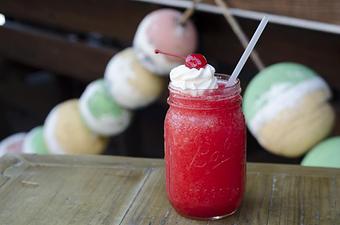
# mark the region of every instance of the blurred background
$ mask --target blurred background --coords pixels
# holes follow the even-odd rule
[[[33,0],[29,1],[19,0],[1,0],[0,6],[0,140],[16,132],[28,132],[33,128],[44,123],[45,118],[54,106],[63,101],[73,98],[79,98],[89,82],[102,77],[108,62],[116,53],[132,45],[133,39],[139,23],[148,13],[161,8],[173,8],[184,11],[182,7],[168,6],[160,4],[136,1],[117,0],[113,1],[105,0],[96,1],[92,0],[52,1]],[[293,25],[284,25],[276,23],[270,23],[263,34],[256,49],[265,65],[270,65],[277,62],[288,61],[300,63],[312,68],[325,79],[331,88],[333,96],[331,102],[339,119],[340,111],[340,38],[339,34],[316,29],[306,29]],[[166,101],[167,89],[159,99],[147,107],[136,109],[130,125],[124,132],[110,138],[110,144],[103,154],[159,158],[163,156],[163,121],[168,107]],[[223,16],[219,14],[197,10],[191,18],[196,26],[199,36],[199,52],[204,53],[210,64],[214,65],[219,72],[231,73],[243,51],[242,46]],[[276,0],[269,1],[261,0],[253,1],[229,0],[229,7],[314,21],[336,26],[340,24],[340,3],[334,0],[325,2],[320,0],[308,1]],[[247,160],[254,162],[300,163],[301,158],[287,158],[274,155],[264,150],[248,132]],[[259,71],[249,59],[240,76],[243,90]],[[236,17],[248,37],[252,35],[258,24],[258,20],[241,17]],[[340,135],[340,123],[337,119],[331,135]],[[214,1],[204,1],[205,4],[212,5]],[[168,1],[176,5],[179,1]]]

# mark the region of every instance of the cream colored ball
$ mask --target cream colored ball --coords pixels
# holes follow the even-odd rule
[[[302,155],[329,134],[334,123],[335,119],[335,114],[330,104],[322,100],[328,94],[323,91],[319,91],[305,96],[300,102],[301,103],[293,108],[284,109],[279,113],[269,122],[263,125],[263,126],[258,132],[258,141],[267,149],[273,153],[287,157],[298,157]]]
[[[79,109],[79,103],[77,99],[73,99],[64,102],[58,105],[51,111],[46,119],[44,126],[44,135],[47,146],[51,153],[58,154],[98,154],[102,153],[105,149],[108,142],[107,138],[105,138],[96,134],[89,129],[87,127],[81,117]]]
[[[160,77],[153,74],[141,65],[137,58],[135,53],[132,48],[128,48],[116,54],[108,63],[105,72],[105,79],[108,85],[109,91],[112,96],[116,101],[119,104],[123,107],[130,109],[135,109],[149,105],[157,99],[165,86],[164,83],[165,80]]]
[[[335,119],[335,115],[334,110],[328,101],[331,97],[331,92],[326,82],[315,72],[307,67],[300,64],[292,63],[279,63],[270,66],[262,71],[251,81],[246,90],[244,96],[243,108],[248,128],[261,145],[270,152],[279,155],[287,157],[298,157],[302,155],[327,136],[331,131],[334,125]]]

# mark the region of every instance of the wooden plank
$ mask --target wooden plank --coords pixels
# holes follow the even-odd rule
[[[247,186],[246,191],[245,198],[238,213],[233,216],[237,218],[237,223],[242,224],[265,224],[268,220],[269,215],[268,215],[270,200],[270,193],[271,189],[270,180],[269,181],[270,176],[257,173],[247,173]]]
[[[138,23],[147,13],[160,7],[154,5],[146,4],[123,0],[117,0],[113,1],[107,0],[96,1],[88,0],[84,1],[78,0],[69,1],[65,0],[48,2],[40,0],[30,0],[32,1],[18,0],[13,1],[9,0],[2,0],[0,3],[0,8],[2,13],[9,17],[37,24],[46,25],[59,29],[71,31],[84,32],[96,32],[108,37],[118,38],[120,39],[129,37],[128,41],[131,42]]]
[[[338,176],[334,176],[332,184],[332,190],[331,188],[332,197],[333,199],[332,205],[335,209],[336,213],[335,217],[336,219],[336,221],[340,221],[340,203],[339,205],[340,199],[340,178]],[[335,197],[333,197],[333,196],[337,196]]]
[[[126,166],[146,168],[151,168],[155,169],[164,167],[164,160],[162,159],[141,158],[137,157],[114,156],[94,155],[81,155],[77,156],[57,155],[22,155],[23,159],[33,164],[44,165],[66,165],[70,166],[74,165],[79,166],[113,167]],[[247,163],[247,172],[254,173],[284,175],[288,174],[289,175],[314,176],[321,176],[332,177],[340,175],[340,169],[329,168],[309,167],[303,167],[298,165],[284,164],[260,163]],[[13,161],[18,162],[18,159],[10,159]],[[8,158],[3,159],[8,161]]]
[[[136,168],[127,166],[119,168],[107,167],[96,167],[83,165],[79,166],[75,163],[72,165],[49,165],[35,164],[28,161],[29,166],[19,174],[12,172],[13,175],[19,175],[0,188],[0,220],[2,225],[21,225],[70,224],[119,224],[119,223],[132,203],[139,190],[143,185],[149,173],[149,169],[145,168]]]
[[[300,18],[292,17],[285,15],[281,15],[265,12],[255,11],[237,8],[230,7],[230,13],[236,17],[260,21],[266,15],[271,23],[284,25],[290,27],[294,27],[302,29],[308,29],[323,32],[333,33],[336,34],[340,34],[340,25],[336,24],[329,23],[312,20],[309,20],[305,18]],[[174,1],[160,0],[135,0],[135,1],[148,3],[161,5],[169,7],[177,7],[186,9],[192,7],[192,2],[187,0],[178,0]],[[205,12],[215,14],[222,14],[222,10],[216,5],[214,0],[208,0],[203,3],[198,3],[196,7],[196,11]],[[211,4],[206,4],[209,2]]]
[[[83,1],[62,1],[47,3],[41,0],[33,0],[29,2],[22,0],[1,0],[0,6],[2,13],[15,18],[71,30],[77,30],[81,32],[98,32],[106,35],[112,37],[120,35],[132,36],[131,30],[125,30],[127,24],[135,24],[148,12],[159,7],[151,4],[120,0],[116,1],[103,0],[99,3],[91,0]],[[297,1],[291,0],[275,0],[271,1],[261,0],[255,2],[250,0],[230,0],[229,3],[231,7],[248,10],[266,12],[280,15],[331,23],[340,24],[340,3],[335,0],[324,2],[321,0],[312,0],[314,1],[302,0]],[[129,10],[133,16],[125,23],[114,23],[115,20],[120,21],[125,19],[127,10]],[[214,4],[214,0],[207,0],[206,3]]]
[[[140,193],[136,199],[136,203],[132,205],[127,214],[124,218],[122,225],[138,224],[142,225],[159,224],[163,225],[168,224],[195,225],[195,224],[200,225],[206,224],[206,221],[197,221],[184,218],[178,215],[169,202],[166,195],[165,190],[164,176],[165,172],[164,169],[156,169],[152,171],[152,172]]]
[[[0,217],[1,225],[9,225],[72,224],[76,225],[85,224],[97,225],[99,224],[122,225],[139,224],[143,225],[158,224],[178,224],[189,225],[200,224],[220,225],[239,224],[267,225],[336,224],[340,219],[340,169],[315,168],[287,165],[249,163],[247,169],[247,184],[245,198],[239,211],[234,215],[218,221],[199,221],[187,219],[178,215],[168,202],[165,191],[163,160],[120,157],[96,156],[41,156],[26,155],[22,156],[6,156],[0,159],[0,173],[10,180],[0,187]]]
[[[274,225],[314,224],[314,222],[321,222],[318,224],[334,224],[338,219],[334,198],[339,190],[333,183],[334,178],[328,175],[326,170],[322,172],[315,168],[311,169],[299,167],[295,167],[295,171],[301,172],[299,176],[294,175],[293,167],[289,168],[285,174],[276,174],[275,170],[282,169],[291,166],[267,165],[263,165],[251,164],[247,178],[247,186],[245,198],[239,211],[234,215],[218,221],[197,221],[184,218],[178,215],[168,202],[166,198],[164,182],[164,169],[159,169],[153,170],[148,180],[125,217],[122,224],[126,225],[131,224],[140,224],[144,225],[155,224],[208,224],[212,225],[251,224],[255,225],[266,224]],[[312,170],[319,171],[319,176],[314,175]],[[255,170],[261,167],[260,172]],[[339,175],[339,170],[334,171]],[[274,171],[269,170],[274,167]],[[266,173],[261,173],[266,169]]]
[[[30,29],[25,27],[8,24],[6,26],[0,27],[0,55],[13,60],[19,61],[28,65],[45,69],[58,73],[75,77],[79,79],[87,81],[102,77],[108,60],[115,54],[116,50],[102,47],[95,47],[85,43],[72,41],[62,37],[39,30]]]
[[[330,168],[308,167],[304,167],[299,165],[283,164],[261,163],[247,163],[247,172],[252,172],[270,175],[274,174],[277,175],[284,175],[282,176],[289,175],[306,176],[311,177],[315,176],[319,177],[321,176],[330,177],[339,176],[340,174],[340,169]]]
[[[5,175],[4,174],[5,171],[10,167],[18,162],[19,161],[15,158],[7,157],[2,157],[4,158],[0,158],[0,188],[8,181],[11,179]]]
[[[101,155],[81,155],[74,157],[75,156],[53,155],[44,155],[40,156],[32,155],[24,155],[24,159],[34,164],[43,165],[65,165],[70,166],[74,165],[78,166],[95,167],[99,168],[100,167],[126,167],[149,168],[155,168],[164,166],[164,161],[160,159],[138,158],[131,157],[117,156],[112,157]]]
[[[228,0],[230,7],[263,12],[294,17],[303,19],[307,19],[312,20],[336,24],[340,24],[340,13],[339,15],[340,7],[340,2],[336,0],[325,1],[319,0],[270,0],[272,1],[264,0],[259,0],[255,1],[249,0]]]

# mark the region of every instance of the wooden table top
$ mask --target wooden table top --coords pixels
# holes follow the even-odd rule
[[[334,169],[308,168],[290,165],[248,163],[247,185],[245,198],[239,211],[234,215],[225,219],[216,221],[197,221],[184,218],[178,215],[170,205],[166,196],[163,160],[120,157],[98,156],[24,156],[8,155],[0,159],[0,225],[128,225],[141,224],[145,225],[186,224],[208,224],[212,225],[233,224],[241,225],[245,224],[260,225],[271,224],[290,225],[329,224],[336,225],[340,224],[340,170]]]

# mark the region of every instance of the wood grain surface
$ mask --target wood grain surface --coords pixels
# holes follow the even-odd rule
[[[139,224],[152,225],[179,224],[183,225],[204,224],[216,225],[229,224],[251,224],[255,225],[272,224],[290,225],[299,224],[307,225],[312,224],[332,225],[339,224],[340,218],[340,170],[334,169],[311,168],[276,164],[248,164],[247,185],[245,198],[241,207],[235,215],[216,221],[197,221],[184,218],[177,214],[168,202],[165,192],[163,160],[119,157],[97,156],[54,156],[8,155],[0,159],[0,217],[1,225],[21,225],[64,224],[82,225],[86,224],[97,225],[130,225]]]

